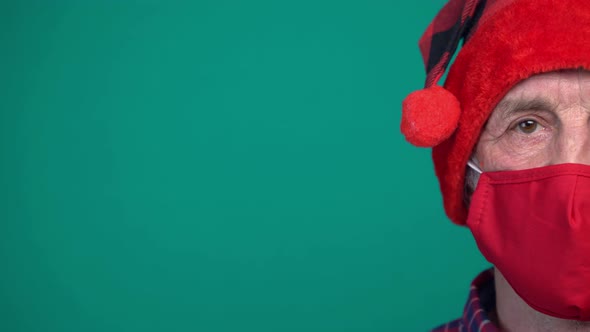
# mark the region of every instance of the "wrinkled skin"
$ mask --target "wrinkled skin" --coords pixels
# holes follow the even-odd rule
[[[563,163],[573,163],[590,164],[590,72],[577,70],[541,74],[531,77],[513,87],[506,95],[494,110],[483,131],[474,152],[474,158],[483,171],[518,170]],[[504,278],[499,270],[495,268],[496,292],[496,312],[492,315],[504,331],[518,332],[531,331],[590,331],[590,323],[557,319],[538,312],[529,307],[514,291]]]
[[[486,171],[503,170],[516,170],[570,162],[590,164],[590,72],[582,71],[566,71],[564,72],[555,72],[534,76],[522,82],[511,89],[498,105],[490,117],[481,135],[475,151],[475,156]]]

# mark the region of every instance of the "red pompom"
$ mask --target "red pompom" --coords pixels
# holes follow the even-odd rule
[[[449,91],[437,85],[413,92],[406,97],[402,104],[402,112],[401,131],[405,136],[407,141],[416,146],[423,147],[434,147],[452,135],[458,125],[460,113],[460,104],[456,97]]]

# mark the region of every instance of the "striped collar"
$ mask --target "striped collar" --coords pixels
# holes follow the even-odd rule
[[[432,332],[499,332],[500,330],[490,318],[488,313],[495,309],[495,293],[493,273],[493,269],[488,269],[477,276],[472,282],[468,299],[464,309],[462,318],[453,321],[435,328]]]

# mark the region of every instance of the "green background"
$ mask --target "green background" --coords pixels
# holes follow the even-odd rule
[[[444,2],[358,1],[163,1],[2,1],[0,9],[0,331],[423,331],[461,315],[471,279],[488,264],[481,258],[467,230],[452,225],[445,216],[428,150],[409,146],[399,132],[400,104],[405,95],[423,85],[424,72],[416,41]]]

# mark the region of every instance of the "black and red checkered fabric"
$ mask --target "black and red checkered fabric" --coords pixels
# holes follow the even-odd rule
[[[426,68],[427,75],[425,87],[429,87],[437,83],[443,75],[447,67],[461,40],[469,38],[472,28],[476,25],[484,10],[487,2],[493,2],[493,0],[451,0],[444,6],[431,23],[421,38],[419,44]]]

